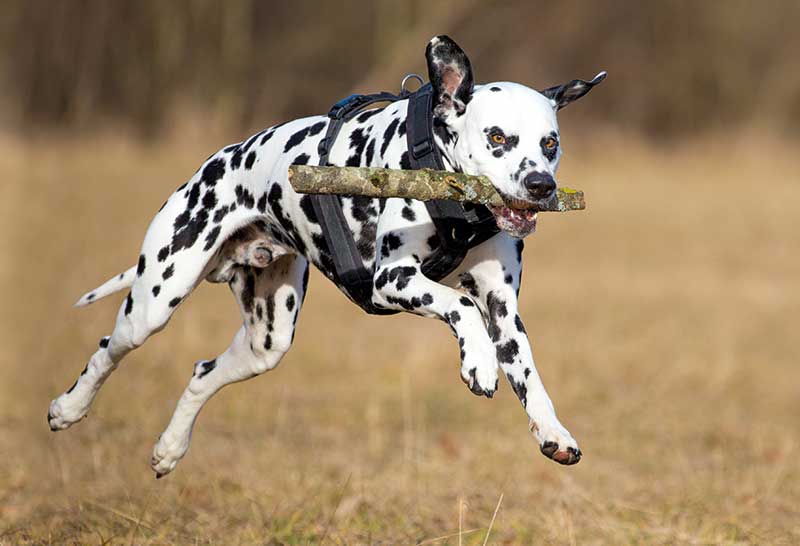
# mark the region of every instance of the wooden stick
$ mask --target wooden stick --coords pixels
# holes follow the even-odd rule
[[[427,169],[417,170],[401,170],[365,167],[348,167],[293,165],[289,167],[289,181],[297,193],[356,195],[378,198],[408,198],[425,201],[439,199],[446,199],[495,206],[506,206],[487,177]],[[555,197],[537,210],[560,212],[585,209],[584,192],[560,187]]]

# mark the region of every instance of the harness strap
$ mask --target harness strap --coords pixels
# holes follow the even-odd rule
[[[311,195],[311,203],[319,223],[334,265],[334,272],[339,282],[346,290],[351,299],[369,314],[394,314],[398,311],[381,309],[372,305],[373,273],[364,267],[362,258],[347,223],[339,195]],[[325,136],[317,146],[320,157],[319,164],[324,166],[329,164],[329,153],[342,126],[367,106],[377,102],[394,102],[404,98],[387,92],[368,95],[351,95],[336,103],[328,113],[329,121]]]
[[[422,270],[426,277],[437,281],[447,276],[460,265],[470,248],[482,243],[498,232],[493,216],[485,206],[474,206],[466,210],[462,204],[451,200],[432,200],[425,203],[428,212],[436,229],[440,245],[423,261]],[[433,90],[431,84],[426,84],[409,97],[407,117],[407,138],[411,168],[416,169],[426,168],[440,170],[444,170],[444,164],[434,140],[431,112],[432,108]]]

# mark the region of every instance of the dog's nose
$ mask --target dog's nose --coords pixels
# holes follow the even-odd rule
[[[533,172],[524,177],[523,185],[534,200],[540,200],[548,197],[556,190],[556,183],[553,177],[549,173]]]

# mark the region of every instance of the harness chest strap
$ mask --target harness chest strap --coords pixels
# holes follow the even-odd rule
[[[444,170],[444,165],[433,137],[432,110],[433,89],[429,83],[412,93],[403,92],[399,96],[384,92],[371,95],[352,95],[335,104],[328,114],[330,120],[325,136],[319,144],[320,165],[328,165],[329,153],[343,124],[370,104],[408,99],[407,126],[408,153],[412,169],[426,168]],[[484,206],[474,206],[467,210],[458,202],[447,200],[426,201],[426,207],[437,231],[439,245],[422,264],[422,273],[437,282],[457,268],[470,248],[480,244],[499,232],[491,212]],[[379,309],[372,304],[373,272],[365,267],[343,212],[340,197],[335,195],[310,195],[311,203],[320,225],[334,264],[335,274],[340,284],[344,286],[351,299],[369,314],[393,314],[398,311]]]

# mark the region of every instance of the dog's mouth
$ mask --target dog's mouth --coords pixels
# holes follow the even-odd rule
[[[494,215],[497,226],[502,230],[517,238],[523,238],[536,230],[537,212],[533,209],[520,209],[507,206],[497,207],[492,206],[490,209]]]
[[[523,238],[536,230],[538,210],[543,207],[541,202],[531,201],[504,197],[505,206],[491,206],[489,207],[493,214],[498,227],[502,230],[517,238]]]

